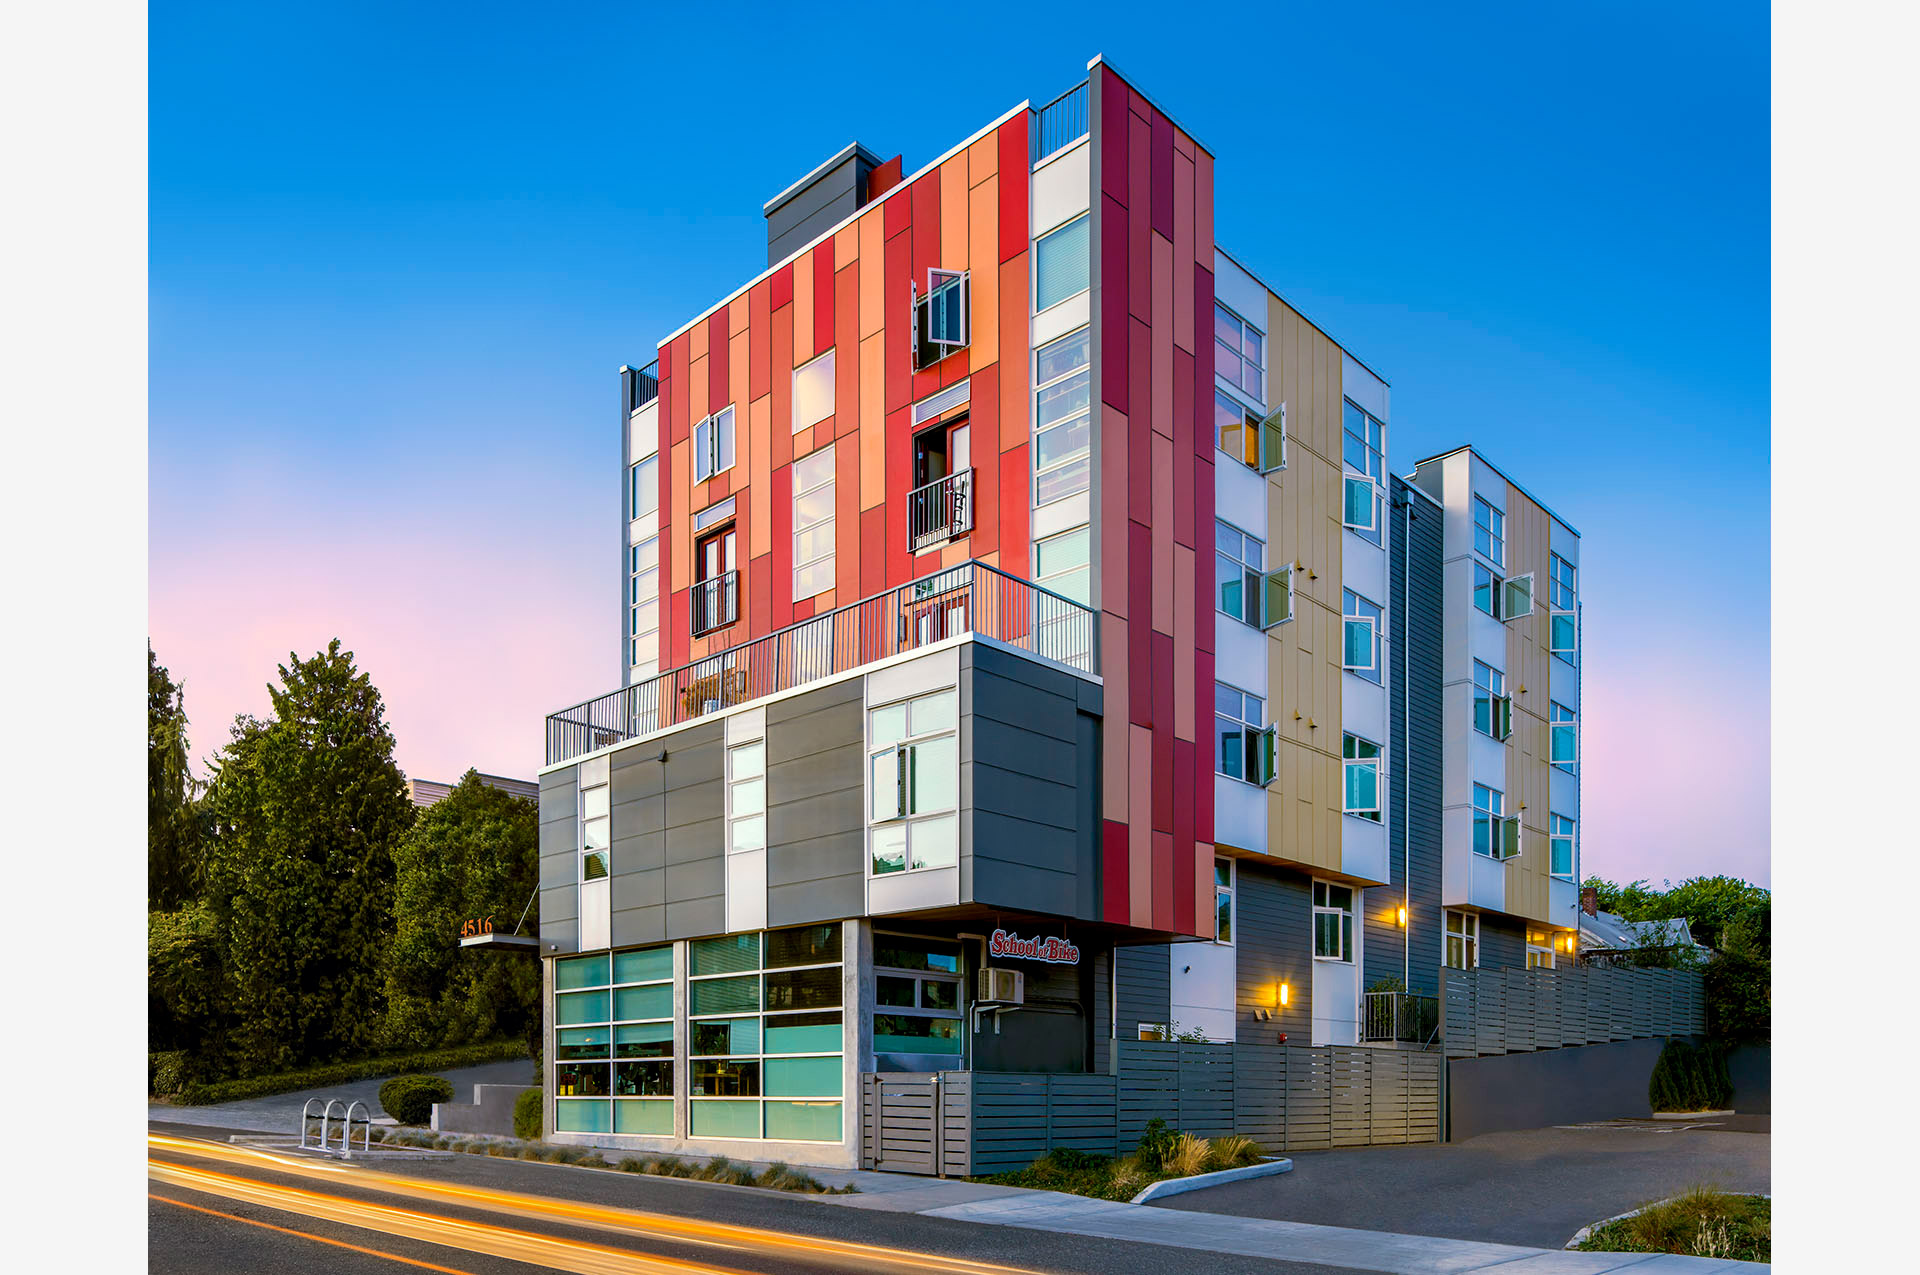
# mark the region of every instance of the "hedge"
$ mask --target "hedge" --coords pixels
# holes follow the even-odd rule
[[[1724,1049],[1710,1044],[1698,1046],[1679,1040],[1669,1040],[1656,1063],[1649,1081],[1649,1103],[1654,1112],[1689,1112],[1725,1109],[1731,1100],[1732,1089]]]
[[[515,1137],[525,1140],[538,1141],[543,1135],[543,1091],[538,1087],[521,1092],[516,1098],[513,1115]]]
[[[415,1074],[394,1077],[383,1083],[378,1092],[378,1100],[383,1110],[400,1124],[418,1126],[430,1123],[434,1103],[452,1103],[454,1095],[453,1084],[440,1076]]]
[[[498,1061],[528,1058],[525,1040],[505,1040],[435,1050],[380,1056],[259,1076],[202,1083],[188,1081],[176,1093],[155,1092],[155,1096],[181,1106],[206,1105],[300,1091],[403,1073],[435,1072]],[[166,1068],[156,1068],[156,1082]]]

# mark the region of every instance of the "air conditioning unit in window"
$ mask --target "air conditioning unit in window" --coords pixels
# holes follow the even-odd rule
[[[1024,975],[1022,971],[996,968],[982,968],[977,973],[976,1001],[1006,1005],[1019,1005],[1024,1003]]]

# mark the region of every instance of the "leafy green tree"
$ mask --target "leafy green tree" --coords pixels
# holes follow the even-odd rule
[[[1743,917],[1759,927],[1756,933],[1765,941],[1770,935],[1770,891],[1732,876],[1692,877],[1676,885],[1663,881],[1661,890],[1652,889],[1644,879],[1621,886],[1594,875],[1583,883],[1596,889],[1598,909],[1640,922],[1685,918],[1696,941],[1713,948],[1722,947],[1721,936],[1735,920]]]
[[[149,912],[149,1049],[189,1051],[202,1065],[212,1065],[222,1052],[225,993],[220,935],[212,910],[199,901],[174,912]]]
[[[1763,933],[1770,924],[1765,914],[1750,912],[1734,918],[1722,935],[1722,947],[1705,971],[1704,983],[1708,1014],[1709,1037],[1730,1044],[1770,1042],[1771,948]]]
[[[538,813],[536,804],[484,784],[470,769],[443,800],[425,811],[394,849],[396,878],[393,907],[393,936],[386,967],[387,1035],[389,1048],[412,1049],[490,1040],[505,1035],[539,1035],[540,963],[528,952],[459,948],[458,929],[464,920],[492,916],[500,932],[511,932],[536,892],[538,876]],[[525,933],[537,931],[537,912],[528,910]]]
[[[215,837],[206,865],[207,894],[221,935],[235,1067],[245,1075],[364,1052],[377,1041],[384,1000],[381,967],[391,929],[394,845],[414,819],[379,693],[335,638],[323,652],[279,666],[280,686],[268,686],[274,715],[268,720],[237,718],[210,788]]]
[[[197,787],[189,770],[187,725],[182,686],[172,679],[149,645],[149,727],[149,908],[168,913],[198,897],[202,850],[201,813],[196,801]]]

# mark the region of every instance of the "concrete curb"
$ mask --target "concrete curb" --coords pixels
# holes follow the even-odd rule
[[[1652,1112],[1651,1119],[1658,1120],[1685,1121],[1709,1117],[1733,1115],[1737,1112],[1733,1109],[1713,1109],[1694,1112]]]
[[[1290,1158],[1274,1157],[1253,1165],[1179,1178],[1166,1179],[1150,1184],[1128,1202],[1137,1205],[1147,1204],[1156,1199],[1233,1182],[1281,1174],[1292,1171],[1293,1164]]]
[[[1570,1251],[1583,1242],[1597,1229],[1618,1221],[1627,1219],[1654,1208],[1680,1198],[1677,1196],[1655,1201],[1623,1213],[1599,1220],[1582,1228],[1573,1235],[1563,1247],[1563,1251]],[[1748,1195],[1771,1200],[1771,1193],[1727,1192],[1732,1195]]]

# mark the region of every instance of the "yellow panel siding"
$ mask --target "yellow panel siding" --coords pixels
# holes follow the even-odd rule
[[[1549,757],[1550,652],[1548,618],[1539,603],[1546,589],[1551,516],[1509,482],[1506,506],[1506,569],[1509,577],[1533,573],[1537,606],[1532,616],[1512,621],[1507,625],[1507,683],[1513,702],[1513,732],[1508,744],[1507,812],[1520,816],[1524,855],[1507,867],[1507,909],[1510,914],[1545,923],[1555,922],[1549,911],[1551,869],[1548,841],[1551,792]]]

